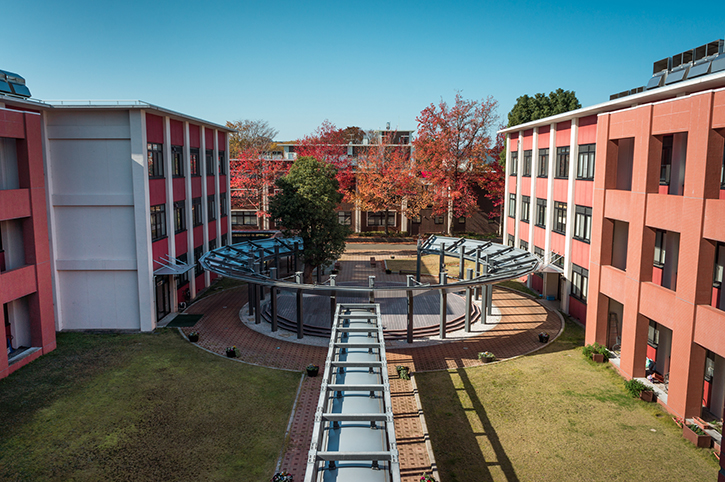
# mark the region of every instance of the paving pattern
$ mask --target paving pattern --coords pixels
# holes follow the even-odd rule
[[[399,379],[395,365],[406,365],[414,372],[450,369],[480,365],[476,354],[481,351],[491,351],[501,360],[529,353],[541,347],[536,334],[545,330],[554,338],[561,332],[562,324],[558,314],[548,310],[536,301],[521,294],[497,287],[493,294],[494,305],[501,311],[501,320],[492,328],[473,337],[433,342],[414,343],[412,347],[400,347],[399,343],[390,344],[386,348],[391,385],[396,436],[400,453],[401,473],[405,482],[419,481],[422,474],[435,468],[427,448],[420,418],[420,410],[413,392],[413,382]],[[236,346],[240,353],[239,361],[268,367],[302,372],[309,363],[323,366],[328,347],[293,343],[264,335],[248,328],[240,319],[240,312],[247,302],[247,289],[243,287],[220,292],[202,299],[190,306],[185,313],[205,314],[194,327],[181,329],[186,334],[192,331],[200,332],[199,346],[223,356],[227,347]],[[321,377],[311,378],[304,376],[291,423],[289,437],[280,468],[293,474],[295,480],[303,480],[316,407],[318,402]],[[342,282],[367,280],[368,275],[374,275],[381,280],[404,283],[405,276],[393,274],[386,276],[381,259],[386,253],[356,251],[341,258],[342,266],[338,280]],[[377,258],[376,267],[371,266],[369,259],[372,254]]]

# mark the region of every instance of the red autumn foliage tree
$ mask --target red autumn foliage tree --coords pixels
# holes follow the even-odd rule
[[[492,202],[493,208],[488,214],[488,218],[495,218],[501,216],[500,210],[504,202],[505,177],[504,166],[498,160],[504,149],[505,143],[505,134],[498,133],[496,139],[496,144],[491,150],[489,162],[483,168],[479,175],[478,184],[484,192],[483,195]],[[499,130],[504,128],[504,125],[499,125]]]
[[[395,135],[385,135],[378,144],[372,145],[358,157],[356,173],[357,188],[354,199],[362,210],[386,213],[384,225],[386,234],[389,230],[389,221],[390,211],[397,211],[403,209],[406,215],[410,217],[418,215],[421,209],[426,208],[429,201],[427,193],[416,174],[411,162],[409,146],[390,144]]]
[[[247,147],[237,158],[230,161],[230,169],[231,203],[232,209],[254,209],[259,220],[269,216],[268,212],[269,200],[274,194],[275,181],[286,174],[293,162],[281,159],[272,159],[255,147]]]
[[[347,202],[352,199],[355,187],[355,176],[350,158],[347,154],[348,139],[355,128],[339,129],[326,119],[313,133],[298,140],[294,148],[298,157],[308,156],[333,165],[337,170],[337,179],[340,187],[340,191],[344,196],[343,201]]]
[[[448,214],[447,231],[450,233],[453,218],[471,215],[477,207],[478,202],[477,195],[473,188],[487,168],[494,143],[491,132],[498,118],[495,112],[498,103],[491,97],[478,101],[463,99],[459,91],[456,95],[455,104],[449,107],[442,99],[438,106],[432,104],[423,110],[416,119],[418,123],[417,137],[414,142],[417,167],[431,187],[433,215]]]

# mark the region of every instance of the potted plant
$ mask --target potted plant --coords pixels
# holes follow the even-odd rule
[[[425,474],[420,478],[420,482],[437,482],[435,478],[431,475],[427,474]]]
[[[199,341],[199,332],[195,331],[191,331],[188,336],[188,340],[193,343],[195,343]]]
[[[293,476],[289,473],[285,471],[283,471],[275,474],[271,480],[271,482],[293,482]]]
[[[646,402],[654,402],[655,400],[655,394],[654,390],[650,387],[647,387],[641,391],[640,394],[640,399]]]
[[[649,389],[645,384],[635,378],[625,381],[625,387],[628,392],[634,397],[640,397],[642,391]]]
[[[234,358],[238,356],[239,355],[238,350],[235,345],[231,347],[227,347],[226,350],[226,356],[230,358]]]
[[[548,343],[550,336],[547,332],[542,332],[538,334],[539,341],[542,343]]]
[[[609,360],[610,353],[608,349],[604,346],[597,343],[585,346],[582,351],[583,355],[587,358],[590,358],[594,361],[598,363],[603,363]]]
[[[488,351],[484,351],[486,352],[479,352],[478,355],[478,359],[483,363],[488,363],[492,362],[496,360],[496,358],[494,354]]]
[[[685,438],[699,448],[709,448],[711,444],[711,436],[705,433],[701,428],[694,424],[684,424],[683,429],[683,437]]]
[[[404,380],[410,380],[409,372],[409,368],[405,366],[399,365],[395,367],[397,368],[396,369],[400,378]]]
[[[315,377],[318,375],[319,371],[319,366],[313,364],[309,364],[306,368],[307,375],[310,377]]]

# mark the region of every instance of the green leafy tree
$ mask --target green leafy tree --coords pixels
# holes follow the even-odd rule
[[[303,239],[304,249],[301,258],[304,264],[304,283],[312,283],[312,273],[315,267],[328,265],[345,251],[345,239],[350,234],[349,227],[339,224],[336,209],[342,200],[343,195],[337,191],[339,186],[336,176],[336,169],[330,164],[318,161],[315,157],[300,157],[294,162],[287,175],[278,179],[276,183],[280,191],[270,202],[270,214],[282,228],[284,236],[299,236]]]
[[[568,91],[560,88],[553,92],[550,92],[548,96],[542,93],[537,93],[533,97],[526,95],[520,96],[512,109],[508,115],[508,127],[523,124],[528,122],[580,108],[581,105],[576,96],[574,91]]]

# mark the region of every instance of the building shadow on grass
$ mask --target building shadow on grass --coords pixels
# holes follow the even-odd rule
[[[478,397],[465,369],[459,369],[454,372],[448,372],[449,376],[435,377],[435,384],[431,376],[422,376],[417,381],[422,397],[423,410],[425,413],[436,462],[442,480],[457,481],[482,481],[505,480],[509,482],[519,482],[516,471],[503,446],[483,404]],[[458,389],[452,380],[456,376],[460,379],[462,387]],[[470,402],[470,408],[460,401],[463,394]],[[428,390],[434,391],[435,397],[426,397],[424,392]],[[436,403],[437,397],[447,397],[447,402]]]

